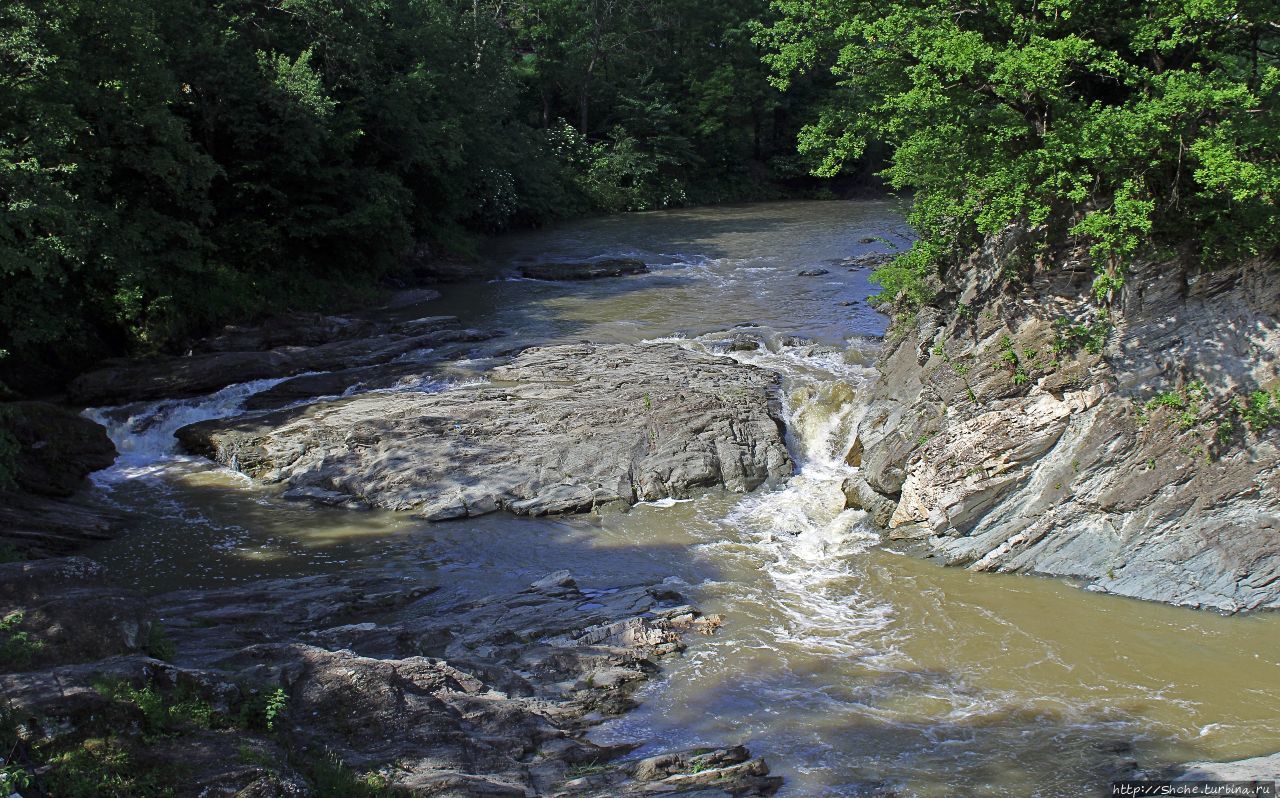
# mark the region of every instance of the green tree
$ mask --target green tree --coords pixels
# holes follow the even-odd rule
[[[1122,284],[1124,263],[1155,246],[1194,245],[1206,262],[1272,251],[1280,241],[1276,199],[1280,192],[1280,6],[1266,0],[1163,0],[1135,3],[1118,0],[1022,0],[973,5],[944,0],[865,2],[857,0],[777,0],[778,20],[760,34],[780,88],[804,74],[830,71],[838,85],[801,138],[801,148],[821,158],[818,173],[829,175],[876,140],[889,143],[895,153],[885,175],[894,186],[917,190],[911,221],[922,237],[909,254],[877,274],[887,294],[919,303],[928,297],[937,270],[965,256],[984,237],[1014,222],[1038,228],[1047,242],[1074,235],[1091,245],[1101,294]]]

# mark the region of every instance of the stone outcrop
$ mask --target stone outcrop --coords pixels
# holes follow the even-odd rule
[[[112,405],[135,401],[188,397],[211,392],[235,383],[296,375],[307,372],[349,369],[385,363],[411,353],[461,341],[477,341],[492,336],[478,331],[460,329],[455,316],[431,316],[405,321],[373,321],[362,318],[303,314],[281,318],[253,328],[228,328],[223,334],[198,344],[193,354],[181,357],[111,363],[75,378],[67,388],[72,400],[85,405]]]
[[[552,262],[524,265],[518,268],[522,277],[533,279],[557,281],[572,281],[591,280],[644,273],[649,271],[647,265],[641,260],[630,258],[608,258],[598,260],[579,262]]]
[[[1201,762],[1189,763],[1182,766],[1182,771],[1174,781],[1211,781],[1280,782],[1280,753],[1227,762]]]
[[[1254,429],[1242,423],[1229,400],[1280,385],[1280,286],[1271,263],[1257,262],[1203,271],[1181,261],[1135,264],[1122,293],[1103,314],[1091,299],[1092,270],[1077,256],[1052,268],[1029,263],[1023,238],[1012,232],[991,242],[944,286],[938,301],[890,333],[879,367],[881,372],[847,459],[861,470],[846,492],[852,506],[895,504],[885,524],[890,538],[914,540],[924,553],[970,569],[1039,573],[1079,578],[1094,590],[1228,612],[1280,607],[1280,438],[1276,428]]]
[[[0,567],[0,618],[19,614],[24,646],[35,647],[40,659],[0,660],[0,686],[20,742],[17,749],[41,784],[50,786],[109,746],[127,753],[134,766],[126,776],[155,788],[172,787],[179,796],[235,795],[324,796],[317,772],[380,784],[397,795],[444,796],[771,795],[781,782],[742,747],[676,752],[642,760],[627,757],[633,745],[594,745],[582,735],[591,725],[634,706],[633,691],[657,670],[660,659],[682,651],[686,633],[712,634],[722,621],[689,608],[667,582],[584,590],[567,571],[550,574],[522,591],[471,601],[450,600],[433,587],[377,570],[160,595],[146,600],[101,582],[96,564],[76,558]]]
[[[88,474],[111,465],[116,457],[116,449],[101,426],[62,407],[42,402],[24,401],[0,405],[0,429],[14,444],[11,485],[0,485],[0,549],[30,558],[69,553],[90,542],[112,537],[122,520],[112,513],[73,498],[82,487]]]
[[[581,344],[532,349],[488,374],[493,383],[430,393],[414,391],[375,393],[276,412],[194,424],[176,432],[185,447],[268,482],[335,493],[384,508],[410,510],[434,520],[480,515],[501,509],[529,515],[575,512],[669,497],[684,498],[696,489],[718,487],[741,492],[790,474],[792,466],[783,441],[776,375],[723,357],[699,354],[668,344],[642,346]]]

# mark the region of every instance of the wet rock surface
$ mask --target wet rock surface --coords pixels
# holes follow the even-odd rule
[[[133,758],[135,774],[175,788],[177,795],[324,795],[319,776],[360,780],[398,794],[432,796],[772,795],[781,782],[742,747],[679,752],[642,760],[627,757],[632,745],[598,746],[582,736],[591,725],[634,706],[633,691],[658,670],[660,659],[680,652],[689,633],[712,634],[722,621],[683,604],[673,584],[661,583],[582,589],[567,570],[550,574],[521,592],[468,601],[451,600],[425,583],[375,570],[356,570],[342,575],[251,583],[240,587],[164,594],[146,599],[102,582],[99,566],[81,557],[0,566],[0,616],[22,615],[22,628],[42,659],[0,662],[0,681],[23,753],[39,780],[57,785],[59,752],[94,751],[113,745]],[[110,738],[101,738],[103,722],[111,723]],[[91,606],[92,618],[74,617]]]
[[[1267,263],[1225,266],[1208,273],[1183,263],[1137,264],[1130,270],[1122,301],[1104,317],[1089,303],[1089,270],[1060,269],[1037,275],[1021,295],[1005,290],[1000,264],[1018,259],[1019,239],[1014,233],[993,242],[945,286],[942,304],[922,310],[914,324],[889,340],[848,461],[860,467],[860,483],[846,488],[852,507],[893,501],[889,536],[917,540],[922,552],[970,569],[1037,573],[1080,578],[1093,590],[1227,612],[1280,607],[1280,443],[1276,429],[1251,429],[1233,415],[1229,398],[1280,384],[1280,364],[1266,353],[1280,350],[1280,286]],[[1148,404],[1161,393],[1182,407]]]
[[[298,314],[250,328],[230,328],[220,335],[199,343],[190,356],[106,364],[73,380],[67,389],[72,400],[85,405],[112,405],[135,401],[185,397],[211,392],[234,383],[296,375],[306,372],[333,371],[382,364],[412,353],[462,341],[482,340],[490,335],[478,331],[461,329],[455,316],[426,316],[405,321],[376,321],[355,317]]]
[[[531,279],[558,281],[570,281],[591,280],[644,273],[649,271],[647,265],[641,260],[629,258],[610,258],[591,261],[577,262],[550,262],[524,265],[519,268],[521,276]]]
[[[580,345],[530,349],[489,374],[492,384],[461,387],[439,393],[403,392],[370,394],[278,412],[196,424],[180,429],[176,435],[188,451],[206,455],[264,481],[340,493],[383,508],[410,510],[433,521],[479,515],[499,510],[531,515],[574,512],[668,497],[685,498],[697,489],[719,487],[742,492],[790,474],[792,465],[784,444],[776,375],[723,357],[694,353],[674,345]]]
[[[1175,777],[1175,781],[1213,781],[1280,782],[1280,753],[1270,755],[1226,762],[1201,762],[1187,763],[1180,768],[1181,772]]]

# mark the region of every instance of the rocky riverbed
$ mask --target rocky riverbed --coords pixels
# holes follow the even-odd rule
[[[632,707],[631,692],[657,671],[661,658],[683,651],[685,634],[713,634],[722,621],[688,606],[670,585],[640,584],[584,592],[567,570],[547,575],[522,592],[464,603],[437,600],[432,589],[378,571],[360,570],[330,577],[256,583],[235,589],[170,593],[145,598],[104,581],[101,568],[83,557],[0,565],[0,617],[5,617],[6,657],[0,671],[10,761],[30,765],[32,776],[53,795],[71,794],[97,779],[150,795],[320,796],[361,784],[387,794],[454,796],[772,795],[779,785],[764,762],[740,747],[689,751],[648,758],[627,757],[630,746],[599,746],[582,738],[586,728]]]
[[[1206,275],[1153,266],[1134,275],[1133,294],[1101,319],[1081,299],[1086,276],[1031,274],[1024,294],[992,288],[1010,261],[998,243],[915,320],[887,331],[867,303],[866,271],[887,259],[891,224],[851,232],[845,204],[831,204],[833,244],[809,235],[818,204],[727,210],[682,230],[670,214],[637,217],[637,240],[617,244],[618,226],[528,246],[488,281],[409,292],[374,314],[292,314],[197,342],[186,357],[108,364],[76,382],[77,396],[121,405],[76,413],[37,403],[0,421],[23,446],[21,490],[0,494],[5,546],[0,578],[6,749],[38,783],[23,794],[84,792],[83,776],[124,794],[361,795],[484,795],[769,794],[785,774],[787,795],[1075,794],[1118,776],[1222,773],[1264,773],[1274,749],[1275,626],[1265,614],[1239,620],[1085,593],[1055,580],[978,576],[895,554],[904,550],[968,568],[1071,576],[1099,591],[1232,611],[1272,606],[1274,431],[1214,426],[1232,412],[1228,397],[1274,380],[1272,290],[1247,270]],[[694,255],[644,249],[654,240],[691,241],[714,229],[732,231]],[[644,253],[645,268],[590,274],[601,253]],[[527,280],[521,269],[544,261],[568,271]],[[802,229],[797,250],[758,257]],[[1171,354],[1153,368],[1138,357],[1153,346]],[[1210,318],[1250,332],[1245,344]],[[1193,362],[1204,391],[1177,369]]]

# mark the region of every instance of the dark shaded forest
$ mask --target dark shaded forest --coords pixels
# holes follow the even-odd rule
[[[704,3],[543,0],[516,3],[433,0],[309,0],[201,2],[190,0],[17,0],[0,13],[0,191],[6,210],[0,229],[1,318],[4,380],[14,386],[37,384],[100,355],[170,349],[217,324],[286,309],[315,309],[374,295],[390,281],[410,279],[415,260],[468,253],[477,236],[581,215],[811,194],[819,188],[794,144],[821,79],[784,93],[770,84],[753,31],[768,12],[765,0],[713,0]]]

